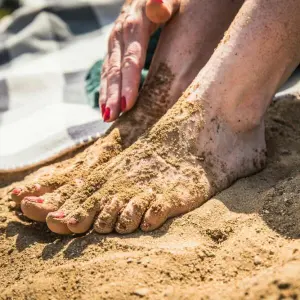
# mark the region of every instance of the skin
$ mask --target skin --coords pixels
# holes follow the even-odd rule
[[[207,62],[223,35],[224,29],[228,27],[241,5],[243,1],[223,1],[221,6],[219,1],[205,0],[201,1],[182,1],[175,14],[164,28],[145,84],[139,95],[137,102],[133,109],[122,115],[113,125],[105,137],[100,139],[85,151],[73,159],[60,164],[47,167],[34,174],[12,192],[11,197],[20,205],[23,212],[27,217],[33,220],[45,222],[48,213],[55,211],[68,200],[72,201],[71,196],[80,188],[84,186],[89,174],[93,173],[95,169],[102,169],[105,164],[124,149],[131,145],[145,130],[149,128],[172,106],[194,78],[198,72]],[[64,233],[70,232],[66,227],[59,224],[51,227],[58,227],[54,231]],[[134,35],[136,39],[135,43],[140,42],[140,49],[142,44],[138,36]],[[201,9],[205,12],[200,19],[198,13]],[[145,18],[140,12],[135,17]],[[198,26],[190,26],[191,20]],[[117,34],[113,30],[111,40]],[[148,37],[149,33],[147,30],[144,34]],[[189,35],[189,39],[187,44],[187,31]],[[181,67],[183,59],[185,67]],[[138,86],[131,86],[132,90]],[[101,92],[100,102],[103,96]],[[115,52],[113,47],[111,53]]]
[[[159,26],[159,24],[166,23],[177,11],[179,7],[179,0],[169,0],[162,2],[160,0],[140,1],[127,0],[125,3],[119,16],[115,22],[115,25],[109,39],[108,46],[108,53],[104,61],[101,77],[101,82],[99,102],[103,119],[106,122],[111,122],[118,118],[121,112],[125,112],[131,109],[134,105],[137,98],[141,72],[145,62],[147,46],[151,35]]]
[[[274,94],[279,86],[288,77],[298,64],[300,59],[299,49],[300,45],[300,21],[298,14],[300,7],[300,1],[256,0],[248,0],[242,6],[218,47],[184,94],[170,110],[143,136],[132,145],[100,168],[96,168],[83,185],[56,211],[48,214],[46,220],[49,228],[56,233],[83,233],[93,225],[95,230],[100,233],[108,233],[114,230],[120,233],[128,233],[140,228],[145,231],[154,230],[163,224],[167,219],[189,211],[199,206],[215,194],[230,186],[237,179],[254,173],[264,167],[266,159],[266,149],[264,131],[264,116]],[[277,57],[275,65],[273,57]]]

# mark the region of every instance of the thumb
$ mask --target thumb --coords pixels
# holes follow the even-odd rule
[[[146,7],[146,14],[148,18],[148,19],[154,23],[158,24],[167,22],[178,9],[179,7],[179,0],[147,0]]]

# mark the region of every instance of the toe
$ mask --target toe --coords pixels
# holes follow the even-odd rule
[[[203,194],[199,191],[191,193],[187,185],[181,183],[177,183],[175,188],[166,189],[163,194],[156,195],[156,199],[151,205],[145,214],[143,220],[141,224],[141,229],[146,232],[151,231],[158,228],[169,218],[177,216],[190,211],[200,206],[204,202],[207,197],[204,197],[205,194]]]
[[[127,234],[132,232],[138,229],[144,214],[147,209],[150,202],[153,198],[155,196],[151,193],[143,193],[131,199],[124,209],[119,217],[115,230],[119,233],[122,234]]]
[[[20,204],[21,200],[25,197],[31,196],[35,196],[37,197],[42,195],[48,192],[51,192],[51,188],[46,186],[42,186],[42,185],[38,183],[33,183],[35,184],[30,184],[14,188],[12,191],[10,196],[11,200],[15,201],[17,203],[15,204]]]
[[[29,196],[24,198],[21,202],[21,209],[24,215],[30,219],[36,221],[41,222],[45,222],[46,220],[46,216],[47,216],[49,212],[55,211],[55,207],[53,207],[44,203],[45,202],[43,198],[41,197]]]
[[[94,223],[94,228],[96,232],[104,234],[105,233],[109,233],[113,231],[116,222],[119,214],[124,204],[125,203],[116,197],[114,197],[113,199],[106,204]]]
[[[164,200],[162,195],[157,195],[157,199],[150,207],[145,214],[142,222],[140,227],[143,231],[147,232],[156,229],[162,225],[167,219],[169,217],[170,207],[168,204],[168,202],[164,201]]]
[[[53,232],[59,234],[63,235],[66,234],[70,234],[73,232],[68,228],[66,218],[67,214],[65,212],[61,211],[54,211],[56,212],[49,213],[47,216],[46,220],[48,228]]]
[[[56,193],[48,193],[38,197],[34,196],[30,196],[24,197],[24,198],[21,202],[21,209],[24,215],[30,219],[36,221],[42,222],[46,222],[46,218],[49,213],[55,211],[59,208],[60,204],[61,198],[60,194]]]
[[[78,234],[84,233],[88,231],[91,227],[96,213],[96,211],[90,211],[92,212],[87,212],[85,216],[79,218],[75,216],[76,217],[71,217],[67,222],[68,229],[72,232]]]

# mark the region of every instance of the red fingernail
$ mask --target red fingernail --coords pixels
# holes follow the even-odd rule
[[[151,0],[155,3],[162,4],[163,2],[163,0]]]
[[[104,104],[101,105],[101,108],[102,118],[105,112],[106,105]]]
[[[105,110],[105,112],[103,118],[103,119],[105,122],[109,120],[110,118],[110,108],[107,107]]]
[[[42,203],[45,201],[41,198],[33,197],[26,197],[25,196],[24,201],[27,201],[37,203]]]
[[[14,190],[13,188],[12,194],[17,195],[19,195],[22,191],[23,190],[19,188],[15,188]]]
[[[55,212],[51,213],[51,216],[55,218],[64,218],[65,217],[65,213],[63,212]]]
[[[127,97],[123,96],[121,98],[121,110],[123,113],[126,109],[126,98]]]

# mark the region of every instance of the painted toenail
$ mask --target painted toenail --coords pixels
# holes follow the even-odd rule
[[[110,108],[107,107],[105,110],[105,112],[103,118],[103,119],[105,122],[109,120],[110,118]]]
[[[27,201],[37,203],[42,203],[45,201],[41,198],[33,197],[26,197],[25,196],[24,201]]]
[[[121,110],[123,113],[126,109],[126,98],[127,97],[123,96],[121,98]]]
[[[65,217],[65,213],[61,211],[59,212],[54,212],[48,215],[52,216],[50,217],[61,219]]]
[[[105,104],[101,104],[101,109],[102,117],[103,117],[105,112],[106,106]]]
[[[19,188],[15,188],[14,190],[13,188],[12,194],[17,195],[19,195],[22,191],[23,190]]]
[[[79,222],[77,219],[73,218],[71,218],[68,222],[68,224],[74,226],[78,224]]]

